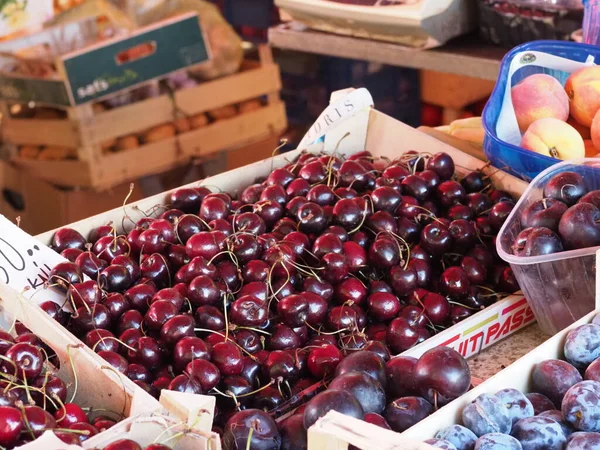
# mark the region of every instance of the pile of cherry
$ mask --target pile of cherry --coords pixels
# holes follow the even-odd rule
[[[54,267],[49,283],[65,291],[72,311],[70,315],[51,302],[41,307],[142,388],[156,396],[163,389],[218,395],[217,423],[223,425],[239,407],[272,411],[307,388],[330,377],[344,356],[368,349],[386,358],[410,348],[437,332],[477,312],[518,287],[510,269],[495,254],[494,238],[515,204],[508,193],[494,188],[484,171],[473,171],[458,181],[452,157],[442,152],[431,156],[410,152],[395,161],[374,158],[366,151],[345,159],[324,155],[302,154],[298,159],[243,190],[237,197],[224,193],[213,193],[205,187],[182,188],[169,195],[163,214],[134,221],[124,216],[128,231],[120,235],[110,223],[95,229],[86,237],[69,228],[58,230],[51,246],[69,260]]]
[[[600,246],[600,190],[588,190],[583,176],[575,172],[566,171],[554,175],[546,184],[543,189],[543,198],[533,202],[524,209],[519,219],[522,229],[512,242],[511,249],[513,254],[524,257],[546,255],[569,250]]]
[[[450,450],[587,450],[600,449],[600,314],[591,323],[575,328],[568,333],[564,345],[564,360],[554,359],[546,360],[536,364],[531,375],[531,393],[524,394],[516,389],[503,389],[493,395],[485,393],[480,395],[462,410],[462,425],[453,425],[438,432],[435,439],[427,441],[435,447]]]
[[[6,450],[23,445],[34,440],[46,431],[53,431],[60,439],[69,444],[78,445],[90,437],[113,426],[116,422],[104,416],[99,416],[92,420],[84,410],[70,399],[66,399],[68,395],[66,383],[54,373],[55,369],[51,364],[55,359],[47,357],[52,352],[38,338],[21,324],[17,323],[15,329],[19,335],[15,337],[5,331],[0,331],[0,446]]]

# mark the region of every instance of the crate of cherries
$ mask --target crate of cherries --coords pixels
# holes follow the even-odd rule
[[[297,158],[234,192],[212,192],[206,185],[176,189],[138,221],[126,212],[119,227],[109,223],[81,233],[72,228],[59,229],[51,238],[51,246],[68,260],[54,267],[50,278],[65,291],[72,314],[44,302],[41,307],[122,373],[155,396],[163,389],[217,396],[216,429],[245,430],[259,418],[276,417],[288,402],[305,403],[307,390],[314,394],[345,366],[360,372],[371,366],[381,379],[367,391],[375,393],[378,415],[399,396],[395,387],[401,377],[394,374],[389,398],[382,394],[392,369],[386,369],[385,361],[468,317],[519,288],[509,267],[495,255],[494,238],[515,204],[509,192],[494,187],[487,170],[458,170],[450,154],[409,152],[393,160],[364,151],[347,156],[297,152]],[[394,414],[407,407],[416,413],[388,424],[399,432],[468,388],[470,378],[463,358],[447,348],[456,364],[448,366],[463,374],[452,381],[458,387],[443,396],[441,387],[390,410]],[[352,406],[360,418],[372,411],[350,394],[337,397],[330,395],[323,408],[311,409],[313,416],[297,425],[308,426],[338,400]],[[237,439],[224,439],[224,448],[236,448]],[[367,376],[346,383],[374,384]],[[417,361],[408,360],[406,370]]]
[[[96,410],[92,407],[81,407],[85,403],[85,395],[80,392],[86,388],[79,385],[78,393],[77,370],[79,368],[76,347],[66,352],[74,358],[61,361],[53,349],[22,324],[16,321],[13,334],[0,329],[0,447],[10,449],[30,443],[47,431],[53,431],[58,438],[67,444],[78,445],[99,433],[110,428],[123,418],[119,411],[106,411],[98,404]],[[62,365],[72,366],[72,377],[60,375],[58,369]],[[107,391],[112,389],[106,385]]]

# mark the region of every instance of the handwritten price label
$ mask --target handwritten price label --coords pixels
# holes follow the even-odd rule
[[[58,263],[66,261],[63,257],[48,247],[42,244],[33,237],[22,230],[5,217],[0,215],[0,282],[8,285],[25,297],[31,299],[38,304],[51,299],[59,303],[64,303],[64,296],[53,290],[46,288],[45,284],[53,267]],[[44,293],[37,293],[44,290]]]

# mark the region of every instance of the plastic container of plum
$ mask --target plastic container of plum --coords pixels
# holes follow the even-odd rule
[[[600,47],[586,44],[558,41],[537,41],[517,46],[505,56],[502,62],[496,86],[483,112],[482,120],[485,132],[484,153],[492,165],[527,181],[531,180],[541,172],[560,161],[519,147],[520,135],[517,127],[508,125],[512,130],[507,130],[507,122],[512,121],[511,112],[516,124],[510,96],[510,89],[526,77],[538,73],[546,73],[558,79],[563,85],[571,72],[591,62],[590,56],[600,62]],[[562,67],[563,71],[551,67]]]
[[[510,249],[515,238],[522,229],[520,219],[525,208],[542,197],[543,188],[552,177],[561,172],[570,171],[578,173],[584,177],[588,191],[600,189],[600,158],[587,158],[581,160],[567,161],[554,165],[540,174],[533,180],[516,205],[498,234],[496,243],[499,256],[509,263],[517,280],[535,315],[541,329],[548,334],[554,334],[576,321],[594,309],[596,298],[596,252],[600,247],[594,247],[564,251],[548,255],[524,257],[514,255]]]

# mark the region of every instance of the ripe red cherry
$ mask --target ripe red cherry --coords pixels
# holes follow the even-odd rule
[[[452,176],[454,174],[455,168],[454,162],[451,156],[443,152],[439,152],[429,158],[426,165],[426,169],[434,171],[440,178],[442,180],[449,180]]]
[[[175,345],[178,341],[186,336],[195,336],[194,327],[194,319],[192,316],[179,314],[169,319],[162,327],[160,331],[161,339],[166,345],[171,347]]]
[[[213,346],[213,350],[212,361],[223,375],[230,376],[239,375],[243,369],[243,354],[237,345],[230,341],[225,342],[220,342]]]
[[[70,285],[80,283],[83,281],[83,274],[81,268],[75,263],[67,262],[63,262],[56,265],[51,271],[49,279],[49,283],[57,286],[62,290],[67,291]]]
[[[221,231],[214,231],[206,232],[202,231],[192,236],[186,243],[186,252],[191,259],[199,256],[205,258],[208,262],[219,253],[224,250],[226,236]]]
[[[105,360],[113,367],[119,372],[123,374],[126,374],[128,367],[128,363],[126,359],[122,356],[114,352],[102,351],[97,354]]]
[[[185,367],[185,373],[200,383],[202,389],[206,392],[214,388],[219,382],[221,378],[221,373],[216,365],[204,359],[194,359]]]
[[[204,275],[201,275],[194,278],[191,282],[188,288],[188,298],[193,304],[198,306],[207,305],[214,305],[219,304],[221,297],[221,291],[212,279]]]
[[[210,191],[202,186],[198,188],[180,188],[172,192],[169,197],[169,203],[171,207],[189,213],[197,213],[200,207],[202,200]]]
[[[54,415],[57,425],[63,427],[68,427],[76,423],[81,422],[88,422],[88,418],[84,411],[77,404],[71,403],[67,403],[57,410]]]
[[[343,358],[341,351],[334,345],[328,344],[324,344],[316,348],[311,349],[308,356],[308,369],[313,376],[317,378],[323,378],[334,373],[337,366]]]
[[[83,251],[87,242],[83,236],[77,231],[71,228],[61,228],[53,235],[51,243],[51,247],[58,253],[60,253],[67,249],[78,249]]]
[[[75,248],[68,248],[59,253],[62,256],[66,259],[71,262],[75,262],[78,256],[82,254],[83,252],[82,250]]]
[[[152,281],[157,288],[161,289],[169,286],[171,282],[171,273],[166,260],[163,255],[156,253],[145,258],[140,265],[142,276]]]
[[[27,431],[32,433],[35,437],[39,437],[44,432],[48,429],[52,429],[56,427],[56,420],[51,414],[40,407],[36,406],[28,405],[23,407],[23,415],[27,425]]]
[[[440,281],[440,287],[442,291],[451,296],[458,297],[466,295],[470,285],[468,276],[464,269],[455,266],[447,269],[443,272]]]
[[[149,329],[159,331],[166,322],[173,317],[176,316],[179,310],[173,303],[167,300],[160,300],[153,302],[144,317],[144,322],[148,327]]]
[[[389,324],[387,332],[386,341],[393,353],[401,353],[411,348],[419,342],[419,327],[411,324],[408,319],[401,317],[397,317]]]
[[[99,433],[101,431],[97,427],[91,424],[83,422],[79,422],[72,425],[68,428],[71,430],[81,431],[86,434],[77,434],[80,443],[84,442],[91,437]]]
[[[23,428],[23,425],[20,411],[16,408],[8,406],[0,406],[0,445],[6,447],[14,445],[16,443]]]
[[[367,295],[367,289],[363,283],[356,278],[347,278],[336,285],[334,297],[339,303],[343,304],[347,302],[351,302],[356,305],[360,305],[365,302]]]
[[[122,255],[127,255],[130,253],[131,247],[125,236],[106,236],[99,239],[92,247],[92,252],[101,259],[109,263],[117,256]]]
[[[27,343],[16,343],[9,348],[5,356],[12,361],[14,365],[3,365],[8,373],[12,373],[19,377],[25,377],[30,380],[36,378],[42,371],[45,359],[37,346]]]
[[[283,322],[287,325],[293,327],[302,326],[307,320],[309,312],[309,302],[305,296],[296,294],[292,294],[280,300],[277,304],[277,312]]]
[[[141,446],[134,441],[127,439],[122,439],[111,443],[104,447],[104,450],[144,450]]]
[[[88,332],[85,336],[85,341],[86,345],[96,352],[103,351],[107,351],[118,352],[120,347],[115,336],[110,331],[103,329],[95,329]]]
[[[396,317],[400,311],[401,307],[400,302],[396,296],[390,293],[378,292],[370,295],[367,301],[368,302],[369,314],[375,319],[383,321],[389,321]]]

